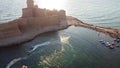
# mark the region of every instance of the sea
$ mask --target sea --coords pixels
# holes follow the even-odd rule
[[[99,42],[99,40],[103,40],[104,42],[108,42],[112,43],[114,39],[104,34],[85,28],[76,26],[70,26],[70,27],[66,29],[53,32],[49,32],[41,34],[33,39],[33,40],[21,44],[8,47],[1,47],[0,50],[0,68],[20,68],[24,65],[28,66],[28,68],[120,68],[120,48],[110,49],[104,45]],[[119,9],[120,4],[120,0],[60,0],[61,2],[59,2],[63,7],[60,9],[62,9],[66,10],[66,14],[69,16],[73,16],[86,23],[93,24],[99,26],[108,27],[113,28],[120,29],[120,7]],[[5,23],[12,20],[17,19],[22,16],[22,8],[26,8],[26,0],[0,0],[0,23]],[[35,4],[39,4],[39,7],[44,8],[46,8],[37,2],[43,2],[39,0],[35,0]],[[54,2],[57,3],[57,1],[53,0],[50,5],[54,4]],[[43,0],[43,1],[47,1],[43,3],[48,3],[48,0]],[[64,2],[64,6],[63,6],[62,1],[63,2]],[[120,46],[119,42],[118,44],[115,44]]]

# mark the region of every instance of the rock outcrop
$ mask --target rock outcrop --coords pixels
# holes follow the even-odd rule
[[[115,38],[120,38],[120,29],[116,29],[108,27],[95,26],[95,25],[85,23],[76,18],[72,17],[67,17],[68,25],[72,25],[84,27],[90,29],[94,30],[98,32],[100,32],[110,37]]]
[[[34,5],[34,1],[32,0],[27,0],[27,8],[23,8],[22,11],[22,16],[18,19],[8,22],[9,23],[0,24],[0,46],[6,46],[10,45],[17,44],[33,39],[33,38],[41,33],[45,32],[58,30],[64,28],[68,27],[67,26],[66,16],[66,12],[63,10],[57,11],[59,10],[51,10],[38,8],[37,5]]]
[[[0,39],[9,38],[7,37],[17,36],[22,34],[21,31],[20,31],[18,26],[17,23],[16,23],[12,22],[14,23],[9,23],[5,24],[4,22],[4,24],[0,24]]]
[[[42,33],[50,31],[54,31],[67,28],[68,27],[72,25],[79,26],[80,26],[101,32],[108,35],[113,38],[120,38],[120,31],[119,29],[115,29],[103,27],[97,26],[90,24],[85,23],[81,21],[76,18],[68,16],[66,16],[66,14],[64,10],[56,11],[58,10],[52,10],[52,11],[50,10],[38,8],[38,7],[34,5],[34,1],[32,0],[27,0],[27,8],[23,8],[23,10],[22,17],[21,17],[18,19],[8,22],[9,23],[0,24],[0,47],[13,45],[16,44],[22,43],[28,41],[32,39],[38,35]]]

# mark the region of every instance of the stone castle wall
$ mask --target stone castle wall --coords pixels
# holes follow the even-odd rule
[[[34,10],[33,13],[33,17],[45,17],[46,15],[45,10],[43,9],[37,8],[32,9]]]
[[[26,8],[22,9],[22,18],[26,18],[35,17],[39,17],[43,18],[41,17],[52,16],[57,16],[57,14],[60,18],[61,19],[65,19],[66,15],[66,12],[63,10],[58,11],[56,10],[52,10],[42,9],[35,7],[33,8]]]
[[[42,27],[43,25],[43,27],[48,26],[54,25],[58,25],[60,21],[58,17],[59,16],[55,16],[51,17],[47,17],[39,18],[40,17],[36,18],[29,18],[28,21],[30,25],[32,25],[36,26],[37,25]]]
[[[58,15],[59,16],[59,19],[65,19],[66,18],[66,12],[63,10],[58,11],[58,10],[48,10],[48,9],[41,9],[41,8],[38,8],[38,6],[37,5],[34,5],[34,1],[33,0],[27,0],[27,8],[24,8],[22,9],[22,18],[31,18],[31,17],[39,17],[43,19],[44,17],[47,17],[47,16],[57,16]],[[42,17],[43,17],[43,18]]]
[[[26,18],[33,17],[33,10],[30,8],[25,8],[23,9],[22,10],[22,18]]]
[[[59,25],[60,20],[59,17],[60,16],[55,16],[51,17],[41,17],[43,18],[39,17],[35,17],[37,18],[32,17],[27,19],[22,18],[17,21],[18,25],[21,31],[22,30],[26,30],[24,29],[35,27],[33,28],[40,27],[51,26],[55,25]]]

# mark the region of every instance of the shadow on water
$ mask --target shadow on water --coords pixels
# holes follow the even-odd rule
[[[57,40],[58,38],[58,33],[56,32],[47,32],[49,33],[45,33],[40,35],[33,40],[26,43],[20,45],[16,45],[8,47],[4,47],[0,48],[0,66],[1,68],[5,68],[8,63],[14,59],[21,57],[28,57],[27,53],[25,52],[31,50],[33,46],[40,44],[44,42],[50,41],[48,42],[50,42],[54,40]],[[41,49],[45,47],[43,45],[42,47],[38,47],[38,49],[42,50]],[[49,49],[48,47],[49,50],[50,46],[52,46],[52,43],[49,47],[48,45]],[[25,64],[23,63],[21,63],[21,65]],[[18,65],[18,68],[20,67],[22,67]],[[33,54],[35,53],[34,51]]]

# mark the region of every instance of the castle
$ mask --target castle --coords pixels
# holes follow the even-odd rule
[[[58,11],[56,10],[50,11],[52,10],[42,9],[37,7],[39,6],[35,5],[34,6],[34,1],[32,0],[27,0],[27,8],[23,8],[22,11],[22,18],[26,18],[35,17],[42,17],[40,18],[44,17],[53,16],[58,16],[62,18],[63,20],[66,16],[65,11],[63,10]]]
[[[38,8],[38,6],[36,5],[34,5],[34,1],[32,0],[27,0],[27,8],[23,8],[22,11],[22,15],[21,19],[26,19],[27,20],[27,24],[26,25],[22,25],[25,24],[23,22],[19,23],[18,23],[21,29],[28,28],[29,25],[29,27],[33,27],[40,26],[38,27],[42,26],[40,27],[48,26],[59,25],[61,20],[67,19],[66,18],[66,12],[63,10],[57,11],[59,10],[51,10]]]
[[[54,26],[52,27],[56,26],[59,26],[61,21],[66,19],[66,12],[63,10],[57,11],[59,10],[51,10],[39,8],[38,7],[37,5],[34,5],[34,1],[32,0],[27,0],[27,7],[22,9],[22,16],[19,18],[15,20],[11,21],[7,23],[0,24],[1,28],[0,26],[0,39],[1,39],[17,36],[23,34],[23,31],[24,33],[26,29],[33,28],[33,29],[39,27],[37,28],[41,27],[45,27],[44,28],[48,26]]]

